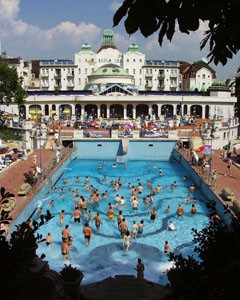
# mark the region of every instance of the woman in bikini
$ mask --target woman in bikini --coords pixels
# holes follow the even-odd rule
[[[124,236],[123,241],[123,245],[125,249],[125,251],[128,251],[131,243],[131,236],[129,231],[127,230]]]

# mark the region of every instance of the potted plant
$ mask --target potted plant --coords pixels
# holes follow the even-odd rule
[[[78,290],[81,282],[83,278],[83,274],[81,270],[80,271],[77,267],[73,267],[71,264],[67,265],[65,263],[65,265],[61,271],[60,270],[60,275],[62,280],[64,289],[67,294],[70,295],[76,294]]]

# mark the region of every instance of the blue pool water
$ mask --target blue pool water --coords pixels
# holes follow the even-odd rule
[[[182,176],[187,175],[185,170],[175,161],[128,161],[125,169],[123,163],[117,163],[112,160],[106,160],[104,165],[101,160],[83,160],[77,159],[69,164],[56,184],[57,190],[49,192],[45,197],[38,201],[37,207],[43,207],[43,214],[49,209],[55,217],[42,227],[40,231],[44,237],[50,232],[54,241],[49,249],[44,242],[39,244],[38,255],[45,253],[51,268],[59,271],[65,263],[70,263],[80,268],[84,274],[83,284],[88,284],[118,274],[136,274],[135,268],[138,257],[141,257],[145,265],[145,279],[164,284],[167,282],[166,270],[171,267],[171,263],[163,252],[165,240],[169,242],[171,251],[180,252],[186,255],[192,254],[194,246],[192,242],[193,236],[191,228],[201,229],[209,224],[209,220],[204,198],[197,188],[191,196],[191,203],[186,203],[186,198],[189,191],[189,186],[193,183],[189,176],[185,181]],[[126,208],[122,209],[130,230],[135,219],[138,225],[143,218],[145,224],[143,235],[133,240],[129,250],[126,254],[123,249],[123,245],[117,224],[117,218],[113,221],[108,221],[107,217],[108,203],[117,204],[114,199],[117,194],[125,197]],[[87,201],[88,207],[92,212],[93,218],[99,211],[103,224],[97,233],[94,224],[90,223],[93,233],[89,246],[86,248],[83,232],[83,224],[74,223],[72,216],[75,200],[72,190],[78,189],[79,196],[84,196]],[[59,214],[62,208],[65,212],[64,223],[69,225],[70,232],[73,237],[73,246],[70,252],[69,260],[64,263],[61,251],[61,234],[62,228],[59,221]],[[100,200],[99,208],[90,207],[90,191],[84,189],[84,180],[87,175],[90,179],[89,186],[93,185],[101,194],[107,190],[109,198]],[[150,180],[154,188],[159,184],[164,187],[154,198],[154,204],[147,209],[141,200],[151,192],[147,186],[147,180]],[[128,185],[137,186],[140,181],[143,187],[143,193],[138,195],[139,209],[137,213],[133,211],[130,203],[131,191]],[[185,214],[183,219],[177,219],[176,210],[180,202],[185,207]],[[110,185],[111,180],[115,181],[120,177],[123,184],[117,192]],[[193,218],[190,213],[193,197],[197,198],[197,213]],[[149,212],[153,206],[157,208],[158,218],[151,223]],[[169,220],[173,221],[177,231],[166,230]],[[175,180],[178,184],[174,191],[169,187]],[[54,200],[55,208],[49,205],[49,200]],[[168,204],[172,207],[169,213],[165,213]],[[81,179],[79,183],[74,182],[77,175]],[[161,167],[163,176],[159,176],[159,168]],[[36,212],[32,219],[38,219]],[[113,162],[118,166],[112,169]],[[66,184],[62,183],[64,179],[68,180]],[[118,215],[118,211],[115,207],[115,214]],[[99,163],[103,168],[98,169]],[[63,187],[64,195],[60,192]],[[107,180],[102,179],[106,176]]]

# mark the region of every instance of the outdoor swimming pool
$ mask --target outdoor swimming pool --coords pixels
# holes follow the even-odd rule
[[[128,161],[125,169],[123,163],[118,163],[113,160],[105,160],[104,164],[99,160],[83,160],[78,159],[73,161],[65,168],[64,172],[55,185],[58,189],[51,191],[35,205],[43,208],[43,213],[49,210],[55,217],[40,229],[44,237],[50,232],[54,241],[49,249],[44,242],[39,244],[38,255],[45,253],[51,268],[59,271],[65,263],[69,263],[80,268],[84,274],[83,284],[87,284],[101,280],[107,277],[119,274],[136,274],[135,268],[138,257],[141,257],[145,265],[145,279],[164,284],[168,281],[164,272],[172,265],[163,251],[165,241],[168,241],[172,251],[188,255],[193,253],[192,235],[192,228],[201,229],[209,224],[208,211],[205,204],[205,200],[197,188],[191,196],[191,202],[187,203],[186,198],[189,191],[189,186],[193,183],[189,175],[185,181],[184,176],[188,175],[182,166],[177,161]],[[117,204],[115,200],[116,194],[125,198],[126,207],[121,209],[130,230],[135,219],[138,225],[142,219],[145,223],[143,235],[133,240],[128,252],[124,252],[122,239],[118,230],[117,221],[118,211],[115,207],[115,221],[108,221],[107,217],[108,203]],[[94,233],[89,246],[86,248],[83,232],[83,224],[74,223],[72,216],[74,208],[75,198],[72,191],[77,189],[79,196],[84,196],[94,218],[98,211],[103,222],[99,232],[97,232],[94,223],[89,223]],[[70,254],[69,260],[64,262],[61,252],[62,235],[61,237],[62,228],[59,221],[59,214],[62,209],[65,210],[64,224],[68,224],[73,239],[73,244]],[[93,185],[101,194],[107,190],[108,194],[107,199],[101,199],[98,209],[90,206],[90,191],[84,189],[84,181],[87,175],[90,179],[88,186]],[[138,212],[134,211],[130,203],[131,191],[130,186],[137,186],[140,182],[144,188],[142,194],[138,194],[139,206]],[[147,185],[147,180],[151,181],[153,188],[160,184],[164,188],[154,196],[154,203],[148,208],[143,203],[143,198],[150,194],[150,190]],[[175,217],[178,204],[183,203],[185,211],[183,219]],[[110,184],[111,180],[117,181],[120,177],[122,181],[122,185],[117,192]],[[193,197],[197,197],[196,207],[198,212],[192,217],[190,213]],[[151,223],[149,211],[155,206],[159,217]],[[169,220],[173,221],[177,231],[166,230]],[[170,187],[175,180],[178,184],[172,192]],[[164,212],[168,205],[171,206],[170,213]],[[55,207],[49,205],[49,200],[54,200]],[[159,168],[161,167],[163,176],[159,176]],[[80,179],[78,184],[75,180],[77,175]],[[117,168],[111,168],[115,162]],[[66,184],[62,183],[64,179],[68,180]],[[37,219],[37,210],[33,218]],[[108,180],[103,180],[105,175]],[[60,190],[64,189],[63,195]],[[101,164],[101,169],[97,168]]]

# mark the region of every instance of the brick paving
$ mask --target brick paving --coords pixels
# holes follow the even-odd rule
[[[232,207],[232,202],[230,201],[225,201],[223,197],[222,196],[221,190],[226,187],[230,189],[234,194],[236,200],[240,200],[240,165],[236,164],[235,162],[235,158],[234,154],[232,158],[233,162],[233,165],[231,170],[232,176],[224,176],[226,172],[227,168],[227,160],[223,160],[221,157],[222,150],[214,150],[214,152],[212,155],[212,170],[215,169],[217,170],[217,181],[216,188],[211,187],[214,191],[215,193],[222,202],[229,205],[229,207]],[[184,150],[184,154],[183,151],[179,150],[180,153],[184,156],[187,161],[191,164],[191,160],[189,150]],[[205,175],[205,179],[204,179],[206,183],[209,183],[209,178],[208,169]],[[192,166],[199,174],[200,172],[196,167]],[[198,156],[201,157],[204,155],[202,155],[198,153]]]
[[[25,181],[24,173],[26,172],[33,171],[34,167],[33,160],[33,155],[36,154],[37,158],[37,167],[40,163],[40,149],[35,149],[32,153],[28,154],[26,160],[19,160],[13,163],[7,168],[1,171],[0,172],[0,187],[5,187],[6,191],[14,194],[16,199],[16,205],[12,211],[11,211],[10,215],[14,218],[20,214],[21,212],[30,201],[33,197],[40,189],[44,184],[46,180],[40,180],[37,185],[34,185],[30,191],[26,196],[18,196],[18,190]],[[48,168],[52,168],[53,164],[53,160],[55,157],[55,151],[47,149],[42,149],[41,151],[42,169],[44,170]],[[71,153],[75,149],[68,149],[67,153]],[[66,156],[60,161],[59,165],[60,165],[67,156]],[[51,171],[54,172],[55,168]],[[54,167],[57,168],[58,166]]]

